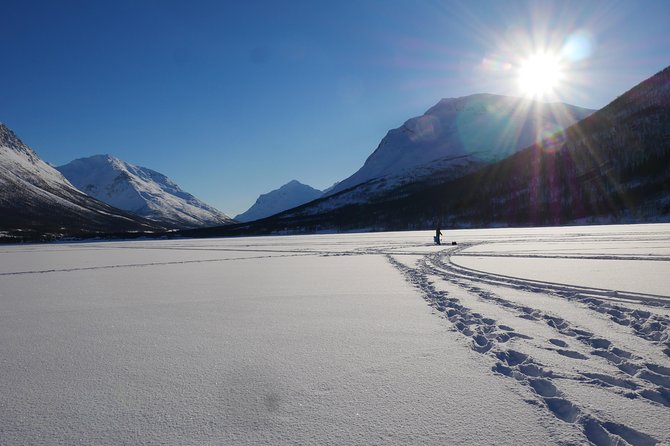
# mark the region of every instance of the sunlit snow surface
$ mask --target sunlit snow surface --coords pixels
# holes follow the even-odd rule
[[[656,444],[670,441],[670,224],[557,228],[444,231],[447,244],[434,246],[431,232],[85,243],[0,247],[0,445],[131,444],[503,444]]]

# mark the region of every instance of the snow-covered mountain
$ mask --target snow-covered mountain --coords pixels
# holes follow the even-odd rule
[[[293,180],[277,189],[259,196],[255,203],[245,212],[236,216],[235,220],[242,222],[247,222],[270,216],[288,209],[290,209],[316,199],[323,195],[323,192],[301,183],[296,180]]]
[[[429,176],[435,172],[440,171],[442,178],[462,176],[488,163],[498,161],[590,115],[592,110],[561,103],[544,103],[518,98],[488,94],[479,94],[458,98],[443,99],[421,116],[409,119],[400,127],[389,131],[361,168],[351,176],[337,184],[327,195],[332,195],[368,181],[370,193],[388,189]]]
[[[110,155],[97,155],[86,158],[77,159],[57,168],[68,180],[80,190],[97,199],[113,206],[133,213],[148,219],[183,228],[220,225],[232,223],[232,219],[220,211],[182,190],[176,183],[166,176],[153,170],[128,163]]]
[[[131,231],[159,229],[159,226],[121,211],[86,195],[74,187],[61,173],[41,159],[31,148],[26,145],[7,127],[0,123],[0,231],[20,232],[35,231],[37,235],[47,233],[66,233]]]

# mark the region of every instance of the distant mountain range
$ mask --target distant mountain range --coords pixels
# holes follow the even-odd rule
[[[60,168],[71,182],[18,139],[5,125],[0,126],[0,238],[24,237],[32,233],[49,237],[117,232],[161,232],[168,228],[219,225],[214,227],[181,231],[181,235],[200,236],[363,230],[427,229],[440,222],[445,228],[499,225],[548,225],[582,223],[670,221],[670,66],[627,92],[597,112],[564,104],[547,104],[493,95],[479,95],[443,100],[420,117],[413,118],[388,133],[358,171],[323,193],[294,181],[262,196],[248,211],[237,216],[246,222],[234,224],[230,218],[185,192],[163,174],[104,155],[77,160]]]
[[[389,131],[360,169],[325,192],[332,199],[320,201],[318,206],[311,207],[307,212],[318,214],[356,203],[360,204],[376,202],[391,191],[403,186],[425,181],[436,183],[461,177],[502,159],[540,140],[547,135],[562,129],[592,114],[593,110],[560,103],[543,103],[526,99],[488,94],[478,94],[465,97],[443,99],[421,116],[412,118],[399,127]]]
[[[4,124],[0,124],[0,239],[33,239],[56,238],[65,235],[76,235],[119,232],[164,231],[164,226],[112,207],[85,194],[77,189],[54,168],[40,159],[36,153],[26,145]]]
[[[257,201],[248,211],[235,217],[238,222],[247,222],[267,217],[317,199],[321,195],[338,195],[338,199],[332,199],[313,211],[319,213],[345,204],[371,202],[378,196],[400,186],[429,178],[435,181],[463,176],[487,164],[502,159],[539,140],[546,134],[566,127],[591,114],[592,110],[561,103],[546,104],[526,99],[487,94],[478,94],[460,98],[443,99],[421,116],[409,119],[400,127],[389,131],[361,168],[352,175],[323,192],[317,191],[308,186],[304,191],[296,184],[290,183],[277,190],[261,195]],[[347,195],[337,194],[343,191],[350,191]]]
[[[171,227],[186,228],[227,224],[234,222],[231,218],[181,189],[176,183],[166,176],[153,170],[128,163],[110,155],[97,155],[91,157],[78,159],[57,168],[72,184],[85,193],[112,206]]]
[[[343,189],[341,182],[331,194],[307,204],[259,221],[187,233],[192,236],[255,234],[323,231],[428,229],[441,222],[444,227],[483,227],[493,225],[547,225],[583,223],[670,221],[670,66],[625,93],[604,108],[563,130],[548,131],[544,137],[498,161],[492,162],[483,157],[483,163],[465,175],[454,174],[454,166],[448,164],[442,169],[434,169],[429,176],[421,175],[401,181],[389,181],[375,177]],[[373,165],[374,152],[365,164]],[[402,134],[403,128],[386,136]],[[381,144],[376,153],[384,149],[385,144]],[[378,173],[384,175],[389,171],[381,169]]]
[[[259,196],[255,203],[245,212],[235,216],[235,220],[241,222],[246,222],[261,219],[306,203],[322,196],[323,192],[301,183],[296,180],[293,180],[277,189]]]

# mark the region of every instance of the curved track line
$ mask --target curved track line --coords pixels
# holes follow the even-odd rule
[[[589,287],[529,279],[493,273],[462,266],[452,261],[452,256],[458,256],[461,251],[474,245],[462,245],[455,249],[438,253],[431,259],[434,266],[447,272],[469,279],[502,286],[541,292],[553,292],[558,293],[566,297],[577,298],[583,297],[587,298],[596,296],[604,300],[637,302],[655,306],[666,307],[670,305],[670,296],[666,296],[601,288]]]

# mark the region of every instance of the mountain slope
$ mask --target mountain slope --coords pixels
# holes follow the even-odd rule
[[[183,228],[218,225],[232,223],[231,219],[223,213],[199,200],[192,195],[180,189],[176,183],[164,175],[153,170],[131,164],[109,155],[98,155],[90,157],[78,159],[57,168],[72,184],[92,197],[116,207],[164,224]]]
[[[330,191],[331,195],[365,182],[379,183],[383,179],[383,184],[375,184],[376,191],[391,188],[430,176],[439,171],[442,177],[454,178],[471,172],[487,163],[498,161],[538,141],[545,135],[566,127],[591,114],[591,110],[560,103],[546,104],[525,99],[487,94],[478,94],[459,98],[443,99],[421,116],[409,119],[400,127],[389,131],[361,168],[351,176],[338,184]]]
[[[246,211],[236,216],[235,220],[241,222],[246,222],[264,218],[311,201],[316,199],[323,195],[323,192],[294,180],[277,189],[259,196],[255,203]]]
[[[164,229],[159,225],[131,215],[92,198],[79,191],[55,169],[45,162],[30,148],[26,145],[5,125],[0,124],[0,231],[31,233],[36,237],[43,233],[64,234],[79,234],[85,232],[108,232],[139,231]]]

